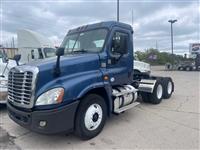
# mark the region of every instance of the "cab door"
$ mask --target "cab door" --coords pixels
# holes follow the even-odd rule
[[[133,57],[132,34],[130,30],[123,29],[116,27],[112,31],[112,33],[110,39],[110,44],[108,52],[108,61],[107,70],[109,74],[110,80],[111,85],[118,85],[127,84],[131,83],[132,79],[133,71]]]

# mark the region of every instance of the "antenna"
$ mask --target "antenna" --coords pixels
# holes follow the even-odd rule
[[[117,20],[119,23],[119,0],[117,0]]]
[[[156,39],[156,50],[158,50],[158,43]]]
[[[134,24],[134,11],[132,9],[132,28]]]
[[[15,48],[15,46],[14,37],[12,37],[13,48]]]

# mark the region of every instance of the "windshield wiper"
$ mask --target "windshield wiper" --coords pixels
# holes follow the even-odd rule
[[[74,53],[87,53],[88,51],[84,49],[79,49],[81,50],[76,50],[72,52]]]

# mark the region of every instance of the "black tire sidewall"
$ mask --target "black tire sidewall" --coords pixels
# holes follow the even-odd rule
[[[142,101],[145,103],[149,103],[150,99],[149,101],[150,97],[149,99],[149,93],[143,92],[141,92]]]
[[[162,95],[161,98],[158,98],[157,95],[157,91],[158,85],[161,85],[162,87],[162,91],[163,89],[163,85],[160,79],[157,79],[156,83],[155,84],[154,89],[152,94],[150,94],[150,98],[149,101],[153,104],[159,104],[162,100]]]
[[[84,98],[81,101],[79,105],[76,117],[75,126],[75,131],[78,136],[84,140],[87,140],[92,138],[96,136],[100,133],[103,128],[106,121],[107,115],[107,109],[106,104],[104,100],[101,96],[95,94],[92,94],[88,95]],[[92,104],[97,104],[101,106],[103,112],[102,119],[102,120],[100,124],[97,128],[97,129],[91,131],[87,129],[84,122],[85,114],[87,110]]]
[[[190,67],[186,67],[186,71],[190,71],[192,69]]]
[[[174,90],[174,84],[171,78],[169,76],[167,79],[167,77],[163,79],[163,98],[167,99],[170,98]],[[171,82],[172,84],[172,89],[171,93],[168,93],[168,83]]]

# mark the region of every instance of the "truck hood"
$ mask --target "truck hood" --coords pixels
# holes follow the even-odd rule
[[[98,59],[99,59],[98,54],[69,54],[71,55],[61,56],[60,61],[61,70],[64,66],[64,68],[69,66],[77,64],[81,64],[83,62],[92,61]],[[27,65],[34,66],[38,67],[40,71],[47,70],[52,68],[55,67],[57,58],[56,56],[54,57],[42,59],[25,64]]]
[[[85,72],[94,70],[98,70],[100,65],[99,60],[99,55],[97,54],[73,54],[75,55],[71,55],[61,56],[60,63],[60,65],[61,73],[59,77],[55,77],[54,74],[54,70],[56,63],[56,57],[50,58],[35,62],[27,64],[27,65],[36,66],[38,67],[39,71],[37,78],[37,82],[36,86],[38,90],[44,85],[48,83],[49,82],[56,80],[58,81],[59,79],[60,78],[69,76]]]

